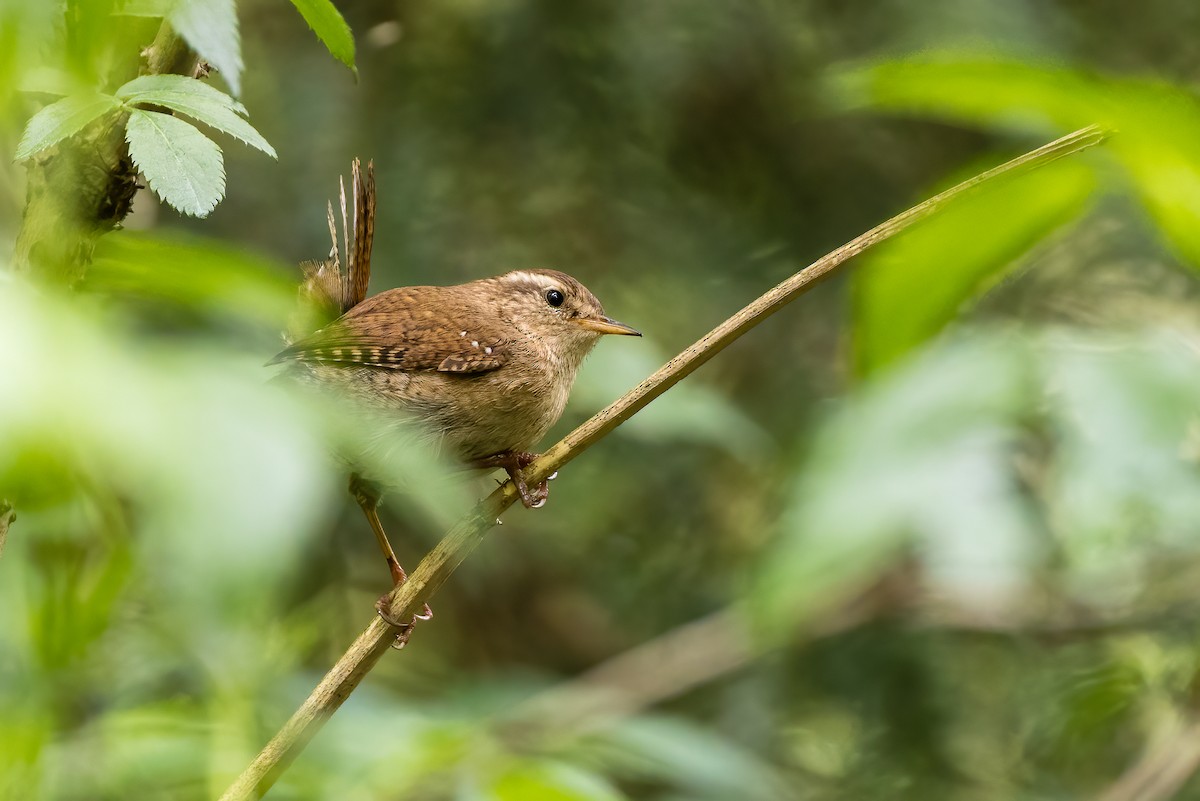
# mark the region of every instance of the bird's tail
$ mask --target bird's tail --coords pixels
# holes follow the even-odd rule
[[[291,327],[291,339],[305,336],[354,307],[366,297],[370,274],[370,261],[373,239],[376,201],[373,162],[368,163],[364,180],[359,161],[356,157],[352,165],[351,205],[348,213],[344,180],[339,179],[339,195],[342,226],[341,248],[332,204],[327,202],[327,217],[332,243],[327,259],[302,262],[303,280],[300,287],[301,313]]]

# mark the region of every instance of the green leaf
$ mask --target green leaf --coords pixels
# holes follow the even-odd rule
[[[850,105],[911,113],[1009,130],[1071,130],[1098,123],[1117,132],[1106,148],[1128,172],[1138,196],[1171,246],[1195,268],[1200,268],[1200,150],[1200,105],[1188,89],[1153,80],[1108,78],[1060,67],[994,59],[965,58],[955,54],[936,54],[888,62],[842,74],[833,82],[843,101]]]
[[[134,109],[126,126],[126,139],[129,144],[131,156],[154,190],[161,198],[182,213],[202,217],[210,213],[223,196],[225,189],[225,174],[220,148],[191,124],[170,115]]]
[[[623,796],[602,777],[566,763],[546,760],[517,763],[498,777],[486,796],[497,801],[522,801],[535,798],[547,801],[619,801]]]
[[[640,781],[648,780],[674,783],[710,798],[738,798],[747,801],[787,798],[786,783],[768,762],[745,750],[732,740],[685,719],[644,714],[623,720],[599,736],[600,742],[617,750],[612,755],[605,754],[607,762],[616,762],[617,774]]]
[[[260,150],[273,158],[278,158],[275,150],[252,126],[237,114],[246,114],[244,106],[227,95],[197,79],[175,75],[156,75],[138,77],[118,89],[117,95],[131,104],[149,104],[162,106],[189,116]]]
[[[126,16],[155,17],[164,18],[169,15],[176,4],[176,0],[125,0],[114,13]]]
[[[170,23],[193,49],[221,73],[235,95],[240,94],[240,78],[243,67],[238,22],[234,0],[180,0],[169,15]]]
[[[39,66],[25,71],[20,77],[18,91],[30,94],[43,94],[64,97],[77,94],[91,94],[94,90],[89,86],[83,83],[79,77],[68,70],[50,66]]]
[[[280,264],[248,251],[244,246],[232,246],[218,241],[175,234],[168,236],[129,231],[114,231],[99,239],[92,264],[81,286],[86,291],[114,297],[149,299],[156,307],[203,314],[218,320],[241,320],[252,325],[276,331],[287,326],[290,316],[296,312],[296,283],[290,271]]]
[[[317,36],[325,45],[330,53],[349,68],[357,75],[357,69],[355,63],[355,46],[351,30],[340,13],[330,0],[290,0]]]
[[[1057,229],[1080,215],[1097,182],[1093,169],[1082,161],[1071,159],[1058,161],[1032,172],[995,183],[961,199],[926,222],[872,251],[854,277],[854,358],[858,374],[867,375],[892,362],[938,333],[966,304],[980,296],[1017,265],[1019,258]],[[972,165],[961,177],[979,173],[979,165]]]
[[[971,339],[934,349],[865,388],[819,431],[781,523],[780,539],[766,556],[755,578],[750,609],[763,633],[779,636],[794,626],[808,624],[873,583],[914,539],[935,552],[950,553],[968,531],[972,554],[985,554],[986,573],[967,577],[984,593],[990,581],[1007,590],[1032,539],[1029,513],[1010,468],[1009,452],[1016,434],[1016,420],[1030,402],[1030,352],[1017,343],[1003,339]]]
[[[1106,339],[1060,333],[1048,347],[1041,372],[1056,391],[1047,412],[1058,448],[1057,465],[1050,479],[1062,563],[1068,565],[1098,599],[1120,598],[1121,587],[1137,587],[1154,573],[1143,573],[1147,544],[1157,541],[1175,549],[1195,547],[1195,522],[1200,514],[1200,477],[1196,457],[1196,399],[1200,394],[1200,372],[1193,333],[1166,330],[1148,341],[1131,343],[1120,337]]]
[[[20,161],[78,132],[94,120],[119,108],[120,104],[114,96],[95,93],[67,97],[43,108],[29,120],[16,151],[14,159]]]
[[[619,434],[653,442],[688,442],[719,447],[750,465],[772,452],[774,442],[764,429],[724,394],[698,381],[682,383],[619,428]],[[638,349],[598,348],[586,362],[573,391],[573,401],[581,408],[601,408],[611,403],[619,392],[638,383],[643,377],[652,373],[670,357],[652,342],[643,341]]]
[[[165,75],[146,75],[140,76],[122,85],[115,93],[118,98],[132,102],[138,102],[143,96],[156,95],[184,94],[210,102],[218,103],[243,116],[248,116],[248,111],[242,103],[204,81],[185,76],[164,74]]]

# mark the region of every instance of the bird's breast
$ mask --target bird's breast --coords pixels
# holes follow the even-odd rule
[[[542,439],[564,410],[574,376],[557,375],[548,370],[508,364],[498,370],[480,374],[463,375],[429,372],[408,375],[400,410],[413,414],[436,430],[445,444],[467,462],[505,451],[530,450]]]

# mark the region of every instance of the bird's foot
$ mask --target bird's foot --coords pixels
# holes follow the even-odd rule
[[[390,592],[380,596],[375,605],[377,612],[382,620],[397,629],[396,639],[391,646],[398,650],[403,649],[407,643],[415,626],[416,620],[429,620],[433,615],[432,611],[426,603],[421,613],[414,615],[412,619],[406,622],[400,621],[391,613]]]
[[[545,505],[548,498],[548,479],[544,479],[531,488],[525,480],[523,471],[538,458],[539,454],[528,452],[507,451],[474,461],[475,466],[482,468],[503,468],[508,474],[517,490],[523,505],[531,510]]]

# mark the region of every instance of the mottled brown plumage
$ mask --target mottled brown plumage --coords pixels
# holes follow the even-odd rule
[[[391,289],[361,302],[336,321],[285,349],[274,361],[299,363],[298,375],[307,382],[334,387],[375,410],[395,412],[400,418],[416,419],[431,429],[461,460],[475,464],[502,454],[528,452],[560,417],[583,358],[604,333],[635,334],[634,330],[608,319],[596,298],[577,280],[555,270],[529,270],[447,287],[425,286]]]

